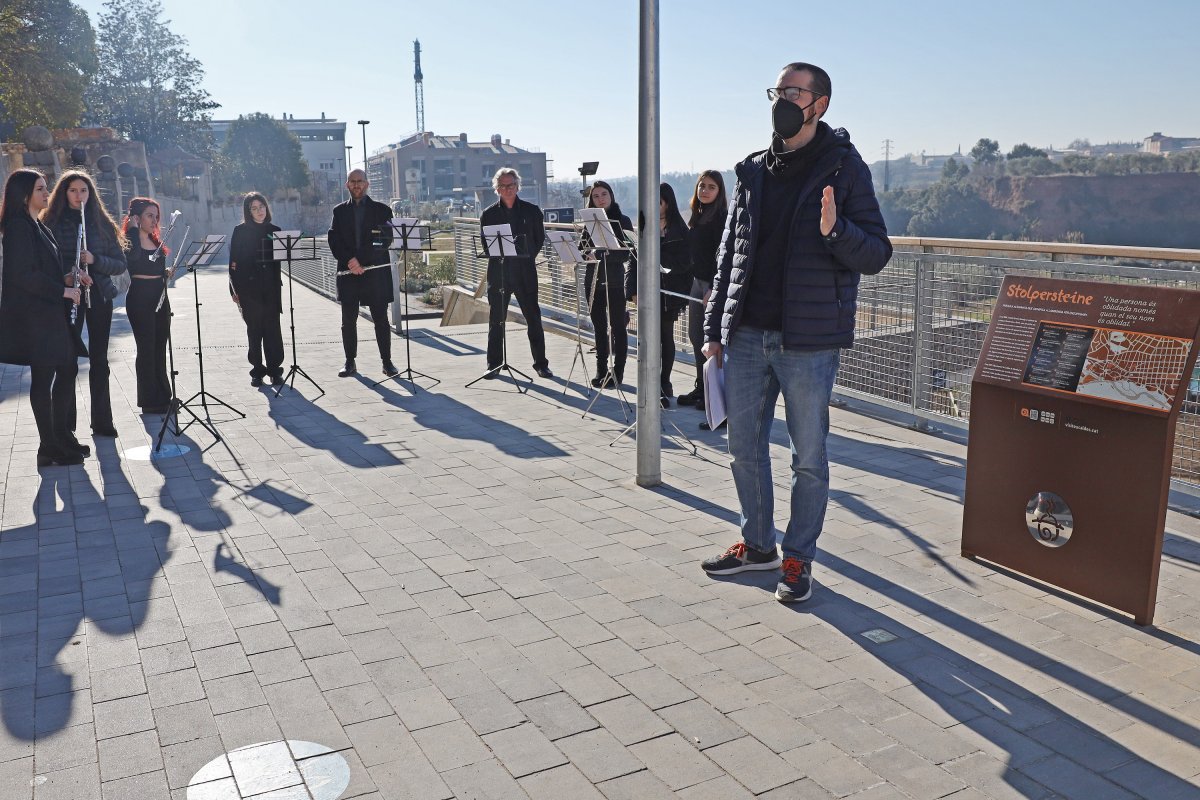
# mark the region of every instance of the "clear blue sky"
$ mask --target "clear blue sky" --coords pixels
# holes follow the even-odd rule
[[[1061,147],[1076,137],[1098,142],[1139,140],[1153,132],[1200,137],[1200,83],[1195,34],[1200,27],[1200,2],[1173,0],[1148,5],[1110,0],[1049,0],[978,4],[933,0],[794,3],[754,0],[661,0],[662,170],[725,169],[769,141],[770,115],[765,93],[783,63],[806,59],[830,71],[835,93],[826,121],[847,129],[868,162],[882,157],[883,139],[893,140],[893,153],[966,151],[981,137],[997,138],[1005,152],[1018,142]],[[372,150],[415,130],[411,40],[421,39],[427,127],[440,135],[466,132],[474,142],[498,132],[516,145],[549,153],[558,180],[578,179],[576,169],[583,160],[600,160],[601,178],[637,173],[638,83],[638,5],[637,0],[400,2],[384,0],[164,0],[165,15],[206,69],[205,87],[220,105],[218,119],[253,112],[372,120],[366,134]],[[361,130],[352,124],[353,158],[361,159]],[[77,0],[95,19],[103,0]]]

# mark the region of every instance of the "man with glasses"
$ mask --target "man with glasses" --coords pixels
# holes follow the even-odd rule
[[[483,211],[480,220],[481,234],[486,227],[509,224],[513,237],[512,243],[517,255],[504,257],[490,257],[488,262],[487,287],[490,310],[487,355],[488,379],[498,378],[505,363],[503,328],[511,296],[515,294],[526,323],[534,370],[539,377],[553,378],[546,355],[545,340],[537,294],[536,256],[541,252],[545,237],[542,211],[539,207],[519,198],[520,175],[514,168],[501,168],[493,175],[492,186],[500,200]],[[506,243],[489,241],[485,243],[489,252],[494,252]]]
[[[749,570],[783,570],[775,595],[781,602],[801,602],[811,597],[811,568],[827,505],[830,480],[827,455],[828,407],[841,349],[853,343],[857,289],[860,275],[880,273],[893,253],[867,167],[844,129],[833,130],[821,118],[829,107],[832,88],[828,73],[816,66],[798,61],[785,66],[767,96],[772,102],[773,135],[769,148],[748,157],[736,167],[737,183],[705,320],[704,356],[723,359],[732,473],[741,509],[741,541],[701,564],[710,575],[727,575]],[[782,540],[782,559],[776,545],[769,441],[777,398],[781,392],[791,447],[790,518]]]
[[[391,329],[386,307],[394,300],[394,294],[389,247],[392,237],[388,222],[394,215],[389,207],[366,196],[369,186],[366,173],[359,168],[349,173],[346,186],[351,199],[334,207],[332,224],[327,239],[331,253],[336,259],[339,274],[336,281],[338,299],[341,303],[342,319],[341,331],[346,362],[338,377],[350,377],[356,374],[357,326],[360,306],[368,306],[372,318],[383,371],[388,377],[399,373],[391,359]]]

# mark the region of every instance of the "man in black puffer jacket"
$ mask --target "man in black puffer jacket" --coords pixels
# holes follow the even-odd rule
[[[704,356],[723,359],[732,469],[742,514],[742,541],[701,564],[708,574],[725,575],[748,570],[784,570],[775,595],[782,602],[800,602],[811,596],[811,565],[823,524],[830,485],[827,454],[828,408],[841,348],[852,346],[859,276],[881,272],[893,253],[867,167],[844,129],[834,130],[820,120],[829,106],[832,88],[825,70],[800,61],[785,66],[768,96],[772,101],[773,138],[768,150],[753,154],[736,167],[737,182],[706,315]],[[792,451],[791,516],[782,543],[782,561],[776,546],[769,441],[776,401],[782,391]]]

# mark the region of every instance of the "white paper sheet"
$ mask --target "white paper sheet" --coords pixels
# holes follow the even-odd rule
[[[574,265],[582,263],[586,260],[580,251],[573,233],[569,231],[550,230],[546,232],[547,239],[551,244],[560,261],[565,264],[570,264]]]
[[[724,384],[725,377],[723,368],[716,357],[711,357],[706,360],[703,370],[704,379],[705,413],[710,429],[715,431],[726,419]]]
[[[483,226],[482,233],[487,253],[489,257],[510,256],[518,256],[510,223],[497,225]]]
[[[624,250],[628,249],[613,229],[612,225],[613,221],[608,218],[604,209],[596,208],[585,208],[580,210],[578,219],[582,222],[594,248],[609,250]]]
[[[393,228],[393,238],[389,249],[416,251],[429,249],[430,238],[430,229],[427,223],[422,223],[416,218],[401,217],[390,220],[388,224]]]
[[[296,240],[301,239],[301,231],[297,230],[284,230],[273,232],[272,237],[274,241],[273,252],[273,260],[287,260],[289,247],[295,248]]]

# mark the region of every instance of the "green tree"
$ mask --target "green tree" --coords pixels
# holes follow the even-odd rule
[[[955,238],[986,238],[1002,235],[1002,223],[995,209],[982,198],[970,182],[941,182],[923,191],[907,227],[907,235]]]
[[[310,180],[309,169],[301,154],[301,146],[297,138],[289,132],[284,124],[264,113],[255,113],[240,117],[230,125],[221,153],[222,171],[226,188],[233,191],[258,191],[270,197],[283,189],[300,189],[306,187]]]
[[[84,110],[83,93],[97,66],[95,34],[85,11],[69,0],[5,0],[0,6],[0,123],[6,122],[17,130],[36,123],[52,128],[76,125]]]
[[[959,162],[955,159],[951,157],[945,163],[942,171],[941,180],[946,181],[957,181],[965,179],[971,171],[965,162]]]
[[[108,0],[100,17],[98,48],[100,63],[95,79],[85,96],[90,121],[112,127],[134,140],[141,140],[151,152],[174,144],[203,158],[211,152],[210,111],[219,106],[201,86],[204,75],[202,64],[188,54],[186,39],[171,32],[159,0]]]
[[[1027,158],[1039,156],[1047,157],[1048,153],[1044,150],[1033,147],[1025,143],[1021,143],[1014,146],[1007,156],[1008,160],[1023,158]]]
[[[1062,160],[1061,165],[1064,171],[1070,174],[1093,174],[1095,171],[1096,159],[1093,157],[1081,155],[1077,153],[1068,153]]]
[[[987,138],[981,138],[969,152],[969,155],[974,159],[976,163],[985,164],[994,163],[1000,160],[1000,147],[997,141]]]
[[[1061,170],[1044,154],[1039,155],[1014,158],[1010,156],[1007,163],[1008,174],[1015,176],[1037,176],[1053,174]]]

